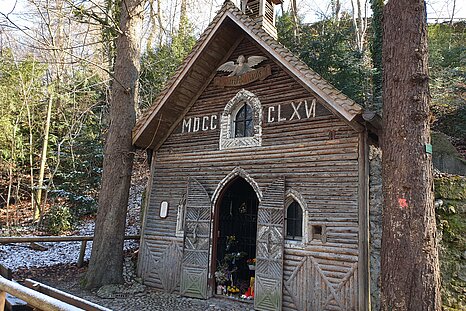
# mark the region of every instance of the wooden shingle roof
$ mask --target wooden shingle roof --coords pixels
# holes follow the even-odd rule
[[[321,98],[328,108],[347,121],[351,123],[356,116],[362,114],[363,108],[329,83],[266,32],[263,28],[247,15],[241,12],[232,2],[227,1],[201,36],[192,50],[168,82],[153,104],[138,120],[133,130],[133,144],[142,148],[157,149],[173,130],[202,92],[214,77],[218,66],[226,61],[231,51],[238,42],[238,33],[242,31],[258,44],[284,69],[301,84]]]

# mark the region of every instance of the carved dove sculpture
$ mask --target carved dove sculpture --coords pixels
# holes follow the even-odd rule
[[[229,61],[221,65],[216,71],[231,72],[228,76],[238,76],[250,71],[254,70],[254,68],[251,68],[257,65],[268,58],[261,56],[252,56],[248,57],[246,62],[246,58],[244,55],[240,55],[237,60],[236,65],[234,61]]]

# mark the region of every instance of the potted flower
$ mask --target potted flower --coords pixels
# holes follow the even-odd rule
[[[217,289],[216,293],[219,295],[223,294],[225,289],[225,286],[229,280],[230,276],[230,273],[228,269],[228,265],[226,264],[222,264],[218,266],[217,270],[214,274],[216,279]]]
[[[252,271],[255,270],[256,258],[250,258],[252,259],[248,259],[247,262],[249,269],[250,270]]]

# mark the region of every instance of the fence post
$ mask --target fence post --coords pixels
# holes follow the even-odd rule
[[[12,273],[11,269],[10,269],[5,266],[1,264],[0,265],[0,275],[9,280],[13,279],[12,278]]]
[[[5,310],[6,294],[6,292],[2,291],[0,291],[0,310]]]
[[[87,243],[87,242],[88,241],[85,240],[81,241],[81,245],[79,257],[77,263],[77,267],[80,268],[83,266],[85,254]]]

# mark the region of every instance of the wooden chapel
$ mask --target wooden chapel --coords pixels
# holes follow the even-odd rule
[[[282,0],[242,0],[239,7],[227,1],[154,103],[138,121],[133,131],[133,142],[136,147],[152,150],[150,184],[142,231],[138,270],[145,284],[167,292],[177,292],[184,296],[206,299],[214,295],[236,294],[228,290],[234,287],[249,297],[254,292],[254,309],[259,310],[369,310],[368,204],[368,137],[377,131],[377,124],[365,121],[362,107],[333,87],[277,41],[274,8]]]

